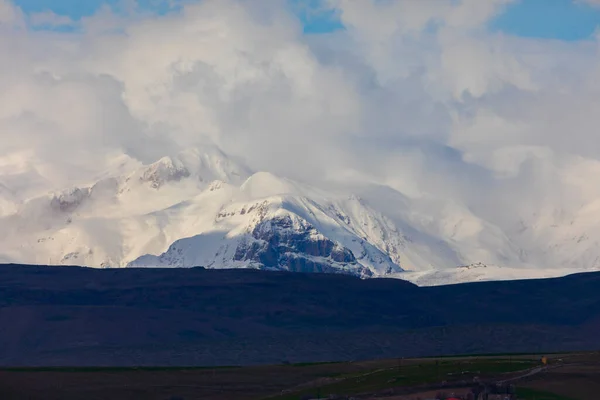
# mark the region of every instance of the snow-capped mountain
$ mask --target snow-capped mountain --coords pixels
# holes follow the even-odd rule
[[[130,263],[130,266],[184,266],[200,265],[211,267],[250,267],[280,269],[309,272],[345,272],[363,276],[370,276],[402,271],[391,257],[398,257],[397,253],[378,246],[375,239],[372,244],[365,232],[354,228],[340,201],[323,199],[316,196],[311,198],[299,193],[299,186],[266,173],[258,173],[253,175],[238,188],[219,182],[209,187],[210,194],[205,195],[221,200],[219,209],[210,221],[198,227],[199,233],[192,237],[179,240],[172,244],[167,251],[158,256],[146,255]],[[378,215],[364,206],[362,212],[370,215],[372,220],[377,221]],[[212,202],[204,199],[201,203]],[[221,201],[227,196],[226,202]]]
[[[382,247],[394,243],[395,236],[389,241],[371,237],[368,224],[361,222],[364,227],[352,227],[353,222],[344,210],[344,201],[326,198],[316,190],[266,173],[252,174],[248,168],[232,161],[216,148],[187,150],[176,157],[165,157],[150,165],[142,166],[123,176],[106,177],[89,186],[77,187],[29,200],[14,212],[2,217],[3,257],[8,260],[46,264],[81,264],[104,267],[133,265],[234,267],[239,266],[334,272],[339,271],[368,276],[400,271],[397,254]],[[376,225],[383,217],[363,206],[359,212],[371,215],[370,221]]]
[[[517,280],[528,279],[541,279],[567,276],[577,271],[570,268],[551,268],[547,269],[539,268],[515,268],[490,265],[480,263],[450,268],[420,271],[406,271],[388,276],[410,281],[420,286],[434,286],[483,281]]]
[[[43,264],[84,265],[99,267],[164,267],[255,268],[313,272],[345,273],[363,277],[397,277],[428,285],[479,280],[556,276],[596,268],[586,263],[596,251],[596,241],[582,239],[573,242],[578,249],[570,261],[581,255],[582,264],[552,264],[550,269],[536,269],[535,252],[518,245],[520,237],[480,218],[463,205],[443,200],[426,198],[412,199],[389,187],[367,183],[331,184],[325,189],[279,177],[267,172],[254,172],[240,162],[235,161],[215,147],[188,150],[147,165],[125,158],[118,162],[118,166],[91,183],[24,200],[16,197],[6,185],[0,186],[0,261]]]

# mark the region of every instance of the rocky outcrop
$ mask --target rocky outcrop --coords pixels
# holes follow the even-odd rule
[[[90,193],[90,188],[74,188],[72,189],[53,196],[50,201],[50,205],[52,209],[58,210],[62,212],[73,212],[89,197]]]
[[[140,181],[149,183],[152,188],[158,189],[167,182],[174,181],[178,181],[191,175],[190,173],[180,161],[171,159],[170,157],[166,157],[149,166],[142,174],[140,178]]]
[[[257,225],[251,233],[252,239],[242,242],[235,251],[234,261],[249,261],[259,264],[264,268],[282,269],[296,272],[349,273],[364,276],[371,276],[372,272],[357,261],[352,251],[329,239],[317,231],[317,229],[305,220],[295,215],[285,215],[271,218],[263,221]]]

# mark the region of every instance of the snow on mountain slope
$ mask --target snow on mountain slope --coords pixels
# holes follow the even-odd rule
[[[21,205],[16,212],[0,217],[0,238],[3,242],[0,253],[11,259],[42,264],[84,264],[94,266],[120,266],[146,252],[163,252],[169,244],[185,235],[192,235],[196,232],[186,224],[182,224],[179,217],[169,220],[173,213],[171,208],[198,197],[202,198],[203,192],[212,193],[211,179],[220,178],[238,183],[247,177],[248,169],[231,161],[216,148],[189,150],[173,158],[164,158],[150,165],[138,167],[123,176],[106,177],[88,186],[78,187],[34,198]],[[212,208],[218,209],[224,199],[219,199]],[[194,150],[202,154],[194,159]]]
[[[82,264],[101,267],[149,264],[176,266],[204,265],[214,267],[244,266],[330,272],[339,271],[366,276],[402,271],[389,255],[399,258],[384,247],[384,241],[347,220],[342,197],[327,198],[327,193],[268,173],[257,173],[251,176],[247,168],[231,161],[220,151],[212,149],[189,150],[174,157],[165,157],[150,165],[142,166],[123,176],[106,177],[88,186],[77,187],[32,199],[24,204],[15,212],[1,218],[0,238],[3,242],[2,254],[4,258],[43,264]],[[382,216],[362,205],[357,205],[352,213],[363,220],[356,220],[368,227],[367,221],[383,220]],[[380,229],[378,234],[396,235]],[[182,254],[181,245],[187,246]],[[163,253],[159,258],[152,256]]]
[[[25,263],[83,265],[98,267],[145,266],[281,269],[308,272],[346,273],[364,277],[397,277],[425,285],[483,280],[557,276],[579,271],[596,269],[600,267],[598,241],[600,230],[594,222],[594,204],[573,215],[548,211],[517,226],[496,224],[484,220],[463,204],[428,197],[410,198],[387,186],[356,182],[328,185],[327,189],[311,186],[263,172],[254,173],[241,163],[232,160],[215,147],[187,150],[146,165],[126,155],[113,155],[109,169],[90,183],[27,199],[18,196],[7,183],[0,186],[0,260]],[[544,229],[551,222],[560,228]]]
[[[539,279],[561,277],[580,272],[586,272],[599,271],[598,267],[580,271],[569,268],[552,268],[548,269],[520,268],[515,268],[496,266],[490,266],[482,264],[472,265],[436,270],[410,272],[403,272],[387,276],[390,277],[407,280],[420,286],[434,286],[472,282],[533,279]]]
[[[511,226],[506,228],[507,233],[522,245],[526,250],[522,256],[526,259],[541,265],[555,265],[575,270],[596,269],[600,268],[600,208],[597,203],[593,202],[574,212],[567,212],[561,209],[541,208],[532,215],[521,216],[518,221]]]
[[[219,268],[245,266],[311,272],[333,272],[340,271],[363,276],[369,276],[401,271],[385,251],[361,237],[345,220],[341,219],[335,201],[320,198],[315,192],[310,199],[297,193],[311,193],[310,187],[304,190],[296,183],[276,177],[267,173],[257,173],[249,178],[232,197],[230,202],[217,213],[212,225],[207,225],[204,231],[193,237],[177,241],[164,253],[158,256],[146,255],[129,264],[131,266],[189,266],[200,265]],[[364,212],[371,213],[365,207]]]

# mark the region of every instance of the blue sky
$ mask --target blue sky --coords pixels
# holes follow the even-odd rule
[[[600,24],[600,7],[596,8],[571,0],[521,0],[509,6],[504,13],[490,23],[490,29],[520,36],[566,40],[580,40],[589,38]],[[30,13],[51,10],[58,14],[67,15],[74,19],[93,14],[103,3],[116,5],[120,0],[14,0],[26,13]],[[324,13],[312,15],[305,11],[298,11],[305,24],[305,33],[318,33],[331,31],[341,28],[341,24],[337,21],[332,13]],[[142,6],[155,9],[159,12],[166,11],[166,0],[138,0]],[[299,1],[307,3],[312,7],[319,5],[319,0],[288,0],[292,2]]]
[[[110,3],[115,4],[118,2],[114,0],[13,0],[13,2],[19,6],[27,13],[32,13],[50,10],[61,15],[67,15],[77,20],[83,16],[92,15],[102,3]]]
[[[571,41],[589,38],[600,24],[600,7],[593,7],[583,3],[570,0],[524,0],[508,6],[505,12],[491,23],[491,29],[521,36],[567,40]]]

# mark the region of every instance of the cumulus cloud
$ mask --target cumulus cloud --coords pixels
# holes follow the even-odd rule
[[[13,5],[10,0],[0,0],[0,27],[15,27],[22,26],[24,18],[23,14],[19,8]]]
[[[506,214],[528,214],[541,203],[573,212],[600,194],[591,183],[599,168],[600,142],[598,138],[600,75],[598,40],[568,43],[514,37],[487,31],[487,22],[503,10],[510,0],[324,1],[321,6],[338,16],[345,29],[326,34],[307,35],[285,0],[249,2],[233,0],[175,2],[180,7],[164,15],[149,14],[134,7],[118,14],[105,7],[96,15],[81,20],[75,33],[25,30],[23,13],[8,0],[0,0],[0,136],[0,170],[5,184],[14,184],[21,171],[36,170],[43,188],[88,180],[109,168],[120,153],[143,163],[206,142],[216,143],[227,152],[245,158],[251,167],[309,181],[349,177],[387,184],[413,197],[430,196],[454,199],[502,225]],[[73,21],[47,13],[30,17],[32,25],[64,25]]]
[[[577,0],[578,3],[586,4],[594,6],[600,6],[600,0]]]

